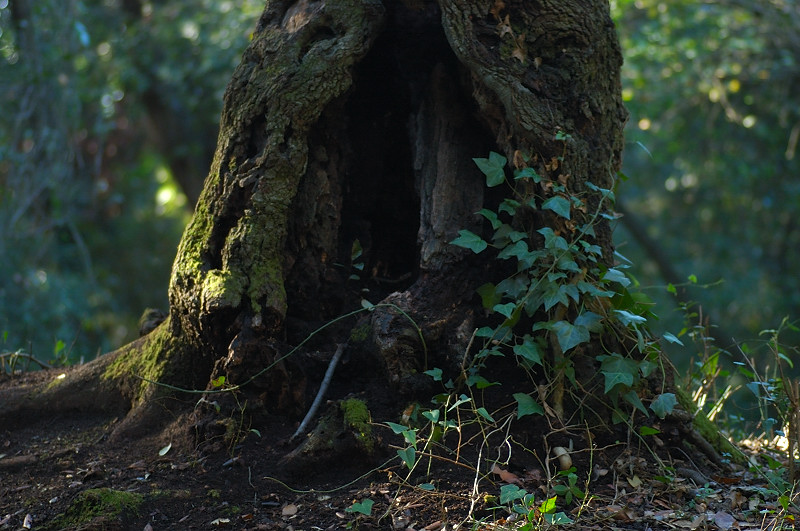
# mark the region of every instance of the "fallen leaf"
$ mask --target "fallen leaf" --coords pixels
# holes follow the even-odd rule
[[[495,0],[493,7],[490,9],[490,13],[498,20],[500,20],[500,13],[505,7],[505,3],[501,0]]]
[[[726,512],[721,511],[714,514],[713,520],[716,525],[720,528],[726,530],[731,528],[736,522],[736,520],[733,516]]]
[[[159,450],[158,454],[160,455],[158,456],[163,456],[167,454],[170,450],[172,445],[171,446],[171,443],[168,444]]]
[[[512,473],[508,471],[501,468],[495,464],[492,469],[492,472],[500,477],[501,481],[508,483],[512,484],[510,483],[521,485],[522,483],[519,477]]]
[[[150,523],[147,523],[144,528],[143,531],[153,531],[153,529]]]
[[[513,37],[514,36],[513,31],[511,27],[508,14],[505,19],[500,22],[497,26],[497,32],[500,38],[504,37],[504,35],[509,34]]]
[[[298,509],[297,505],[293,504],[289,504],[283,507],[281,512],[282,516],[292,516],[298,513]]]
[[[628,483],[634,488],[637,488],[642,485],[642,482],[638,475],[635,475],[631,478],[627,478]]]
[[[31,529],[33,525],[33,519],[31,515],[32,514],[26,514],[25,518],[24,519],[22,527],[25,529]]]
[[[218,518],[210,522],[210,525],[215,526],[222,526],[226,525],[230,523],[230,519],[226,518]]]

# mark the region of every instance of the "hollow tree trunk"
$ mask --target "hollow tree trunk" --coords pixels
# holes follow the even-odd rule
[[[474,213],[502,197],[485,189],[483,176],[470,160],[496,150],[516,162],[524,154],[540,175],[588,198],[588,210],[597,210],[601,198],[586,183],[609,189],[620,161],[625,113],[620,96],[620,51],[606,1],[546,0],[531,2],[456,0],[390,2],[343,0],[337,2],[270,0],[226,92],[216,153],[193,219],[181,240],[169,288],[169,318],[145,338],[97,361],[104,382],[123,382],[117,395],[137,405],[124,428],[153,422],[152,398],[170,392],[137,377],[185,388],[204,389],[212,377],[225,375],[228,383],[242,384],[264,367],[273,367],[250,384],[260,397],[259,407],[297,419],[310,400],[305,378],[314,357],[280,358],[321,324],[358,306],[361,298],[394,305],[377,307],[363,323],[371,340],[358,355],[375,373],[369,377],[389,384],[397,392],[411,395],[428,391],[424,369],[458,365],[481,312],[474,289],[498,275],[489,259],[448,244],[464,228],[480,234],[483,220]],[[331,352],[351,334],[352,322],[319,335],[314,348]],[[595,225],[595,241],[609,265],[613,251],[608,223],[602,220]],[[561,230],[554,215],[538,212],[535,223]]]

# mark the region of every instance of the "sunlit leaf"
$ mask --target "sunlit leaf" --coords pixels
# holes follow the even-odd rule
[[[368,498],[356,503],[345,509],[346,512],[353,513],[359,513],[368,516],[372,515],[371,514],[374,501]]]

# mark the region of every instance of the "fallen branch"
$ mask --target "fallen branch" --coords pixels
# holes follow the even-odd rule
[[[342,343],[337,345],[337,350],[330,361],[318,392],[309,410],[294,434],[289,441],[294,441],[305,432],[308,424],[315,414],[331,381],[335,368],[339,361],[348,343]]]

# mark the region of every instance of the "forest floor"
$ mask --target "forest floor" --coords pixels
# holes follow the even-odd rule
[[[684,461],[671,461],[666,469],[656,467],[648,456],[622,443],[579,462],[571,486],[567,474],[557,475],[548,482],[541,469],[513,463],[479,475],[468,464],[467,454],[435,458],[419,460],[426,474],[406,483],[407,468],[389,447],[382,466],[359,454],[306,473],[288,473],[278,465],[293,445],[287,444],[296,425],[270,425],[241,431],[235,439],[219,444],[195,443],[188,415],[181,416],[163,430],[132,441],[111,442],[108,437],[119,419],[85,414],[73,417],[27,419],[18,426],[0,428],[0,530],[37,529],[134,530],[211,529],[274,530],[388,529],[405,530],[518,529],[527,521],[532,529],[557,527],[600,530],[712,529],[793,529],[798,513],[785,480],[785,468],[761,449],[753,459],[773,466],[738,468],[721,474],[695,467],[691,455]],[[0,385],[14,385],[13,378],[0,377]],[[523,490],[533,495],[527,501],[520,497]],[[549,506],[545,500],[555,497],[555,505]]]

